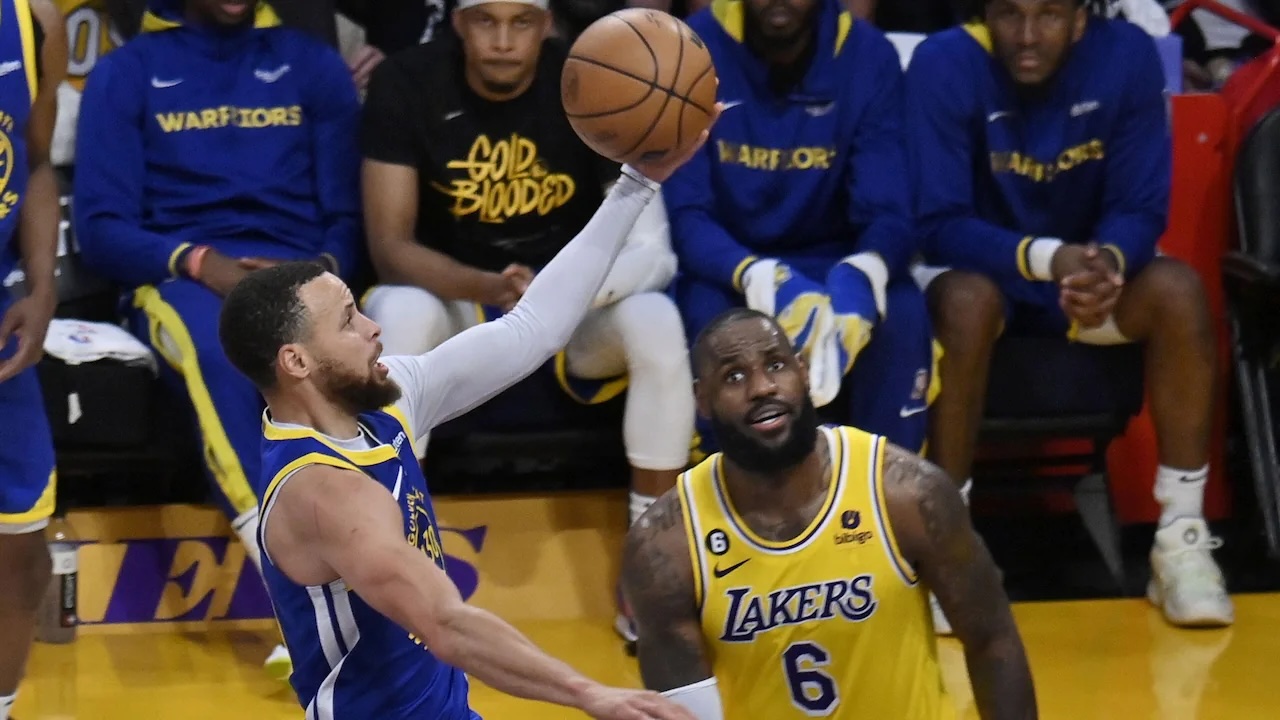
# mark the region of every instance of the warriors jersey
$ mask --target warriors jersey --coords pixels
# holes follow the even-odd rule
[[[809,526],[795,538],[780,542],[763,539],[736,513],[722,476],[722,455],[717,453],[681,476],[678,487],[694,570],[695,590],[706,645],[727,718],[892,718],[896,720],[935,720],[954,717],[954,708],[944,692],[926,591],[896,545],[884,500],[883,475],[884,438],[844,427],[822,429],[830,455],[831,477],[826,500]]]
[[[398,408],[359,415],[363,449],[351,447],[306,427],[277,425],[264,418],[262,515],[259,531],[263,576],[284,638],[295,666],[290,681],[309,720],[375,719],[386,720],[476,720],[468,705],[468,681],[461,671],[438,660],[420,640],[370,606],[339,579],[325,585],[306,587],[292,581],[274,565],[262,539],[278,492],[297,470],[310,465],[326,465],[362,472],[386,487],[401,507],[405,540],[428,556],[442,571],[445,566],[433,506],[425,479],[413,451],[412,432]]]
[[[4,278],[14,266],[16,258],[14,243],[19,221],[21,204],[25,197],[29,172],[26,135],[31,108],[37,93],[37,44],[38,26],[31,12],[27,0],[0,0],[0,279]]]
[[[108,13],[105,0],[56,0],[59,12],[65,19],[69,46],[67,76],[67,82],[78,91],[82,91],[85,80],[100,58],[124,43],[124,39]]]

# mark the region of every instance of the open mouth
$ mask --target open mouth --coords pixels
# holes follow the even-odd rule
[[[779,404],[768,404],[757,409],[748,416],[748,424],[757,431],[768,432],[777,430],[785,426],[790,416],[790,412],[786,407]]]
[[[241,16],[249,11],[250,3],[245,0],[226,0],[218,5],[223,13],[229,16]]]

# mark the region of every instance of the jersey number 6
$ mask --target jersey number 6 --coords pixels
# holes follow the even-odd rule
[[[783,665],[793,703],[809,716],[828,716],[839,703],[838,689],[833,678],[822,670],[830,664],[830,654],[817,643],[806,641],[792,643],[783,654]]]

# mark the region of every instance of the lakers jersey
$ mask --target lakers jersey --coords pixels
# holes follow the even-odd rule
[[[26,136],[31,108],[37,93],[37,28],[27,0],[0,0],[0,281],[15,267],[16,251],[13,243],[19,223],[21,205],[26,193],[29,171]]]
[[[82,92],[87,77],[101,57],[123,44],[124,40],[108,13],[105,0],[56,0],[59,12],[65,19],[68,42],[68,57],[67,82],[76,90]]]
[[[262,553],[262,572],[277,619],[295,667],[290,681],[309,719],[410,720],[415,719],[474,720],[468,705],[468,682],[463,672],[438,660],[419,639],[371,607],[339,579],[322,586],[307,587],[294,583],[274,565],[262,539],[278,492],[296,471],[309,465],[326,465],[364,473],[384,486],[394,496],[401,509],[406,541],[429,557],[442,570],[446,567],[431,499],[413,448],[412,431],[395,408],[359,415],[362,443],[356,449],[305,427],[275,425],[264,417],[262,512],[258,540]]]
[[[705,641],[727,718],[881,718],[897,720],[933,720],[954,717],[954,709],[943,688],[926,592],[896,545],[884,502],[882,473],[885,439],[849,428],[823,428],[832,472],[826,500],[809,526],[794,539],[782,542],[766,540],[753,531],[735,511],[722,476],[722,454],[713,455],[681,476],[678,487],[694,570],[695,592]]]

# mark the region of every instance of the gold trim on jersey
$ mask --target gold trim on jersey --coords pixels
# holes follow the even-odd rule
[[[13,5],[19,26],[22,45],[24,68],[27,78],[30,97],[30,102],[33,104],[38,94],[38,79],[37,68],[38,64],[35,45],[35,34],[33,26],[34,19],[29,4],[29,0],[14,0]]]
[[[297,427],[283,427],[273,424],[264,413],[263,422],[263,434],[266,439],[274,441],[305,439],[311,439],[324,445],[354,465],[368,467],[399,458],[398,452],[392,445],[375,436],[362,425],[363,430],[380,443],[378,446],[364,450],[352,450],[342,447],[313,428]],[[406,441],[413,444],[412,432],[404,415],[397,410],[393,411],[389,408],[382,408],[399,422],[406,436]]]
[[[695,605],[701,616],[705,589],[708,582],[700,548],[702,532],[691,486],[691,471],[687,471],[678,478],[677,491],[682,511],[683,519],[689,545],[688,548],[693,569]]]
[[[842,432],[833,432],[825,428],[820,428],[828,443],[828,452],[831,462],[828,494],[823,506],[805,530],[796,537],[785,541],[770,541],[753,532],[733,506],[723,476],[723,455],[716,455],[712,469],[712,476],[714,480],[715,496],[725,518],[738,535],[751,546],[767,554],[777,555],[793,553],[808,545],[826,523],[834,508],[838,506],[844,479],[848,454],[845,447],[846,439]]]
[[[260,504],[259,514],[261,519],[272,506],[273,497],[282,482],[293,473],[309,465],[323,465],[360,472],[359,468],[352,464],[322,453],[315,452],[304,455],[285,466],[273,476],[264,493]]]
[[[886,554],[900,579],[909,586],[914,586],[918,580],[915,570],[902,553],[891,526],[888,507],[884,495],[884,464],[883,459],[886,442],[883,437],[876,436],[874,440],[875,446],[872,455],[873,472],[869,473],[870,490],[874,506],[876,521],[881,531]]]

